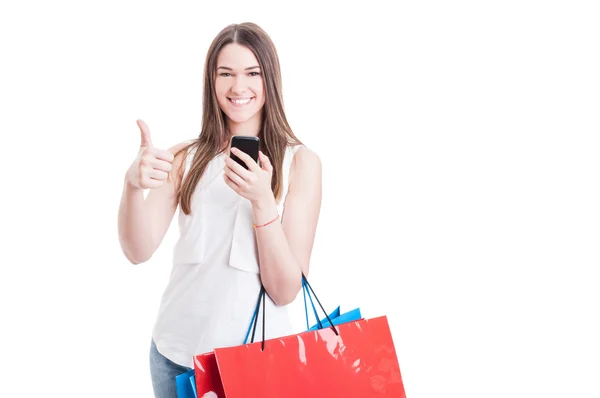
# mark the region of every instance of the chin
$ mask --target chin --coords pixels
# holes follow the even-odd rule
[[[226,115],[232,122],[240,124],[240,123],[244,123],[252,119],[256,116],[257,112],[251,113],[246,113],[242,114],[235,112],[225,112]]]

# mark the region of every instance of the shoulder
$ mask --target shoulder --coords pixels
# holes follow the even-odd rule
[[[195,149],[197,140],[192,139],[190,140],[184,141],[172,146],[168,150],[174,157],[174,158],[171,164],[171,175],[177,177],[175,182],[179,183],[182,179],[185,167],[183,167],[187,158]]]
[[[172,153],[176,159],[185,157],[189,152],[195,148],[195,144],[197,143],[197,139],[191,139],[179,143],[174,145],[167,150]]]
[[[292,160],[290,174],[290,184],[307,182],[307,180],[313,181],[313,183],[317,183],[320,181],[322,170],[322,164],[319,155],[311,149],[301,144],[297,150]]]
[[[318,154],[313,150],[301,144],[297,149],[292,161],[292,167],[296,166],[300,168],[321,168],[321,160]]]
[[[191,139],[179,143],[172,146],[168,150],[174,157],[174,162],[177,161],[181,162],[184,159],[192,152],[196,149],[197,145],[197,139]]]

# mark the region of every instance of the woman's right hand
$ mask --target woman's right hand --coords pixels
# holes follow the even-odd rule
[[[141,132],[141,145],[137,157],[126,172],[126,183],[130,186],[137,189],[154,189],[162,187],[167,179],[168,175],[172,168],[172,163],[174,159],[174,155],[171,151],[154,148],[152,144],[149,128],[143,120],[137,120],[137,124]]]

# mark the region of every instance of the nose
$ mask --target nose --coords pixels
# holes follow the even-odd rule
[[[245,80],[243,75],[239,75],[234,78],[234,79],[232,83],[231,89],[230,89],[233,94],[240,95],[245,93],[246,91],[247,85],[245,84]]]

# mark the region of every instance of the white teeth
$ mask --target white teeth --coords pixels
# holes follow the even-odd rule
[[[250,102],[250,98],[246,98],[248,99],[230,99],[233,103],[238,105],[242,105],[246,104]]]

